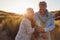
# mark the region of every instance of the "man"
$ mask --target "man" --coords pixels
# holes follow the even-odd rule
[[[51,40],[50,35],[50,31],[51,31],[55,28],[54,25],[54,18],[50,12],[48,12],[47,7],[47,3],[45,1],[41,1],[39,4],[39,11],[35,13],[35,17],[34,15],[36,23],[38,26],[39,27],[35,30],[39,32],[39,35],[37,36],[39,36],[37,40]]]

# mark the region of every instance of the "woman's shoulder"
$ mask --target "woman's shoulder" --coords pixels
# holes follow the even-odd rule
[[[27,23],[25,24],[30,23],[30,20],[28,18],[24,17],[23,16],[22,22]]]

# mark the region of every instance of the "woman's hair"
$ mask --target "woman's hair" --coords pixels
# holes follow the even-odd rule
[[[33,8],[27,8],[26,11],[25,15],[27,18],[30,14],[33,15],[34,13],[34,12]]]
[[[27,8],[27,12],[29,10],[33,10],[33,8]]]
[[[27,13],[25,15],[26,19],[27,17],[31,22],[32,27],[36,26],[35,25],[35,21],[33,17],[32,18],[28,18],[31,17],[28,15],[32,14],[33,15],[35,13]],[[27,11],[31,11],[29,12],[33,11],[34,12],[33,9],[34,8],[27,8]]]

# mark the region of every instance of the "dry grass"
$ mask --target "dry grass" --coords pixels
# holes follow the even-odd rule
[[[13,35],[13,37],[12,38],[16,36],[16,34],[18,31],[20,23],[22,19],[22,15],[20,15],[16,14],[18,15],[11,13],[12,14],[4,12],[0,12],[0,14],[6,15],[7,16],[0,16],[0,18],[4,18],[0,24],[0,28],[4,27],[8,27],[6,28],[9,29],[9,33],[12,33],[9,35]],[[56,26],[55,31],[54,29],[51,33],[52,36],[52,40],[60,40],[60,20],[56,20],[58,21],[55,21]],[[5,14],[5,13],[6,13],[7,14]],[[0,33],[0,35],[1,35],[1,34]]]

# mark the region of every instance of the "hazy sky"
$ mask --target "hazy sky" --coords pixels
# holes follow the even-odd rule
[[[31,7],[33,8],[35,12],[38,11],[38,3],[43,0],[5,0],[0,0],[0,10],[11,12],[22,13],[24,13],[26,9],[26,8]],[[46,1],[48,5],[48,9],[49,11],[56,10],[60,10],[60,0],[44,0],[45,1]]]

